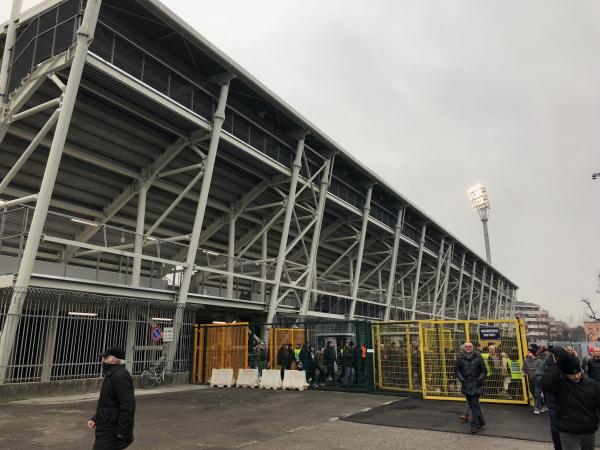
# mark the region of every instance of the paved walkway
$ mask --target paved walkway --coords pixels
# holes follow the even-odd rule
[[[136,440],[130,449],[160,448],[165,449],[183,449],[200,448],[223,449],[227,448],[276,449],[336,448],[353,449],[377,448],[384,449],[462,449],[474,446],[479,449],[536,449],[551,448],[546,444],[517,440],[381,426],[347,422],[340,419],[398,400],[398,397],[348,393],[310,391],[306,392],[268,391],[253,389],[212,389],[187,387],[173,389],[169,392],[138,393],[135,435]],[[78,396],[74,398],[57,398],[0,404],[0,449],[85,449],[93,446],[93,434],[86,431],[86,421],[94,413],[96,397]]]

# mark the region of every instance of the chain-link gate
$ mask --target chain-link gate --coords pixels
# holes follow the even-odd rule
[[[232,368],[236,377],[240,368],[244,369],[248,367],[249,323],[195,325],[194,330],[194,345],[192,357],[192,383],[207,384],[212,374],[212,369]]]
[[[412,393],[418,393],[422,392],[421,379],[421,368],[419,346],[419,326],[417,321],[405,321],[401,322],[386,322],[373,324],[373,332],[375,343],[375,368],[376,386],[383,389]]]
[[[423,398],[446,400],[464,400],[460,383],[455,374],[455,362],[464,343],[470,341],[482,355],[488,371],[481,400],[485,402],[524,404],[528,403],[528,397],[525,379],[522,375],[522,364],[527,344],[521,321],[514,320],[439,321],[428,320],[378,323],[373,325],[373,333],[375,338],[376,364],[376,384],[379,389],[422,394]]]

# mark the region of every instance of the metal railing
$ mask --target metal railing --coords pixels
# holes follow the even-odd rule
[[[116,346],[126,349],[130,327],[134,327],[133,354],[127,354],[126,360],[133,375],[139,374],[165,352],[164,342],[153,342],[150,332],[153,327],[172,326],[177,307],[175,303],[153,302],[145,300],[55,289],[35,288],[20,290],[13,288],[2,288],[0,292],[0,329],[2,329],[9,315],[8,311],[11,300],[15,295],[25,295],[25,301],[6,378],[6,382],[27,382],[93,378],[101,376],[101,364],[99,356],[106,348]],[[189,306],[183,312],[183,321],[173,365],[174,372],[189,372],[189,357],[196,308]]]

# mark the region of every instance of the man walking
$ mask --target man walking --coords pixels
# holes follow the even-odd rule
[[[133,441],[134,418],[136,405],[132,378],[124,365],[125,353],[123,349],[114,347],[107,350],[102,354],[102,369],[104,377],[97,406],[96,414],[88,421],[88,430],[95,429],[95,437],[94,450],[113,450],[124,449],[130,445]]]
[[[595,446],[595,433],[598,428],[598,412],[600,408],[600,385],[582,373],[579,359],[569,355],[562,349],[558,349],[550,356],[555,364],[544,364],[544,372],[541,377],[541,386],[544,391],[549,391],[555,394],[556,408],[555,424],[560,434],[562,449],[569,450],[579,449],[584,450],[593,450]]]
[[[332,378],[330,379],[333,384],[336,380],[335,366],[336,358],[336,352],[332,341],[329,341],[326,348],[324,352],[324,357],[326,369],[325,382],[328,377]]]
[[[483,384],[487,374],[487,369],[484,361],[481,355],[475,351],[471,342],[464,343],[464,351],[457,358],[455,364],[455,373],[462,385],[462,392],[465,396],[471,411],[471,433],[476,433],[477,429],[485,425],[482,414],[479,401],[481,395],[483,391]]]
[[[587,376],[600,383],[600,348],[594,348],[592,354],[592,358],[587,360],[586,371]]]

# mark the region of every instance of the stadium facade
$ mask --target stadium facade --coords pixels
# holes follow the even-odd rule
[[[4,48],[0,77],[2,112],[0,127],[0,306],[0,382],[41,381],[98,376],[97,353],[107,343],[125,346],[134,373],[155,357],[147,330],[156,325],[173,327],[173,342],[163,343],[172,364],[185,371],[189,352],[189,329],[196,322],[244,320],[267,323],[285,319],[340,320],[467,319],[513,317],[517,286],[424,213],[210,43],[157,0],[47,0],[25,13],[15,0],[10,21],[3,26],[0,44]]]

